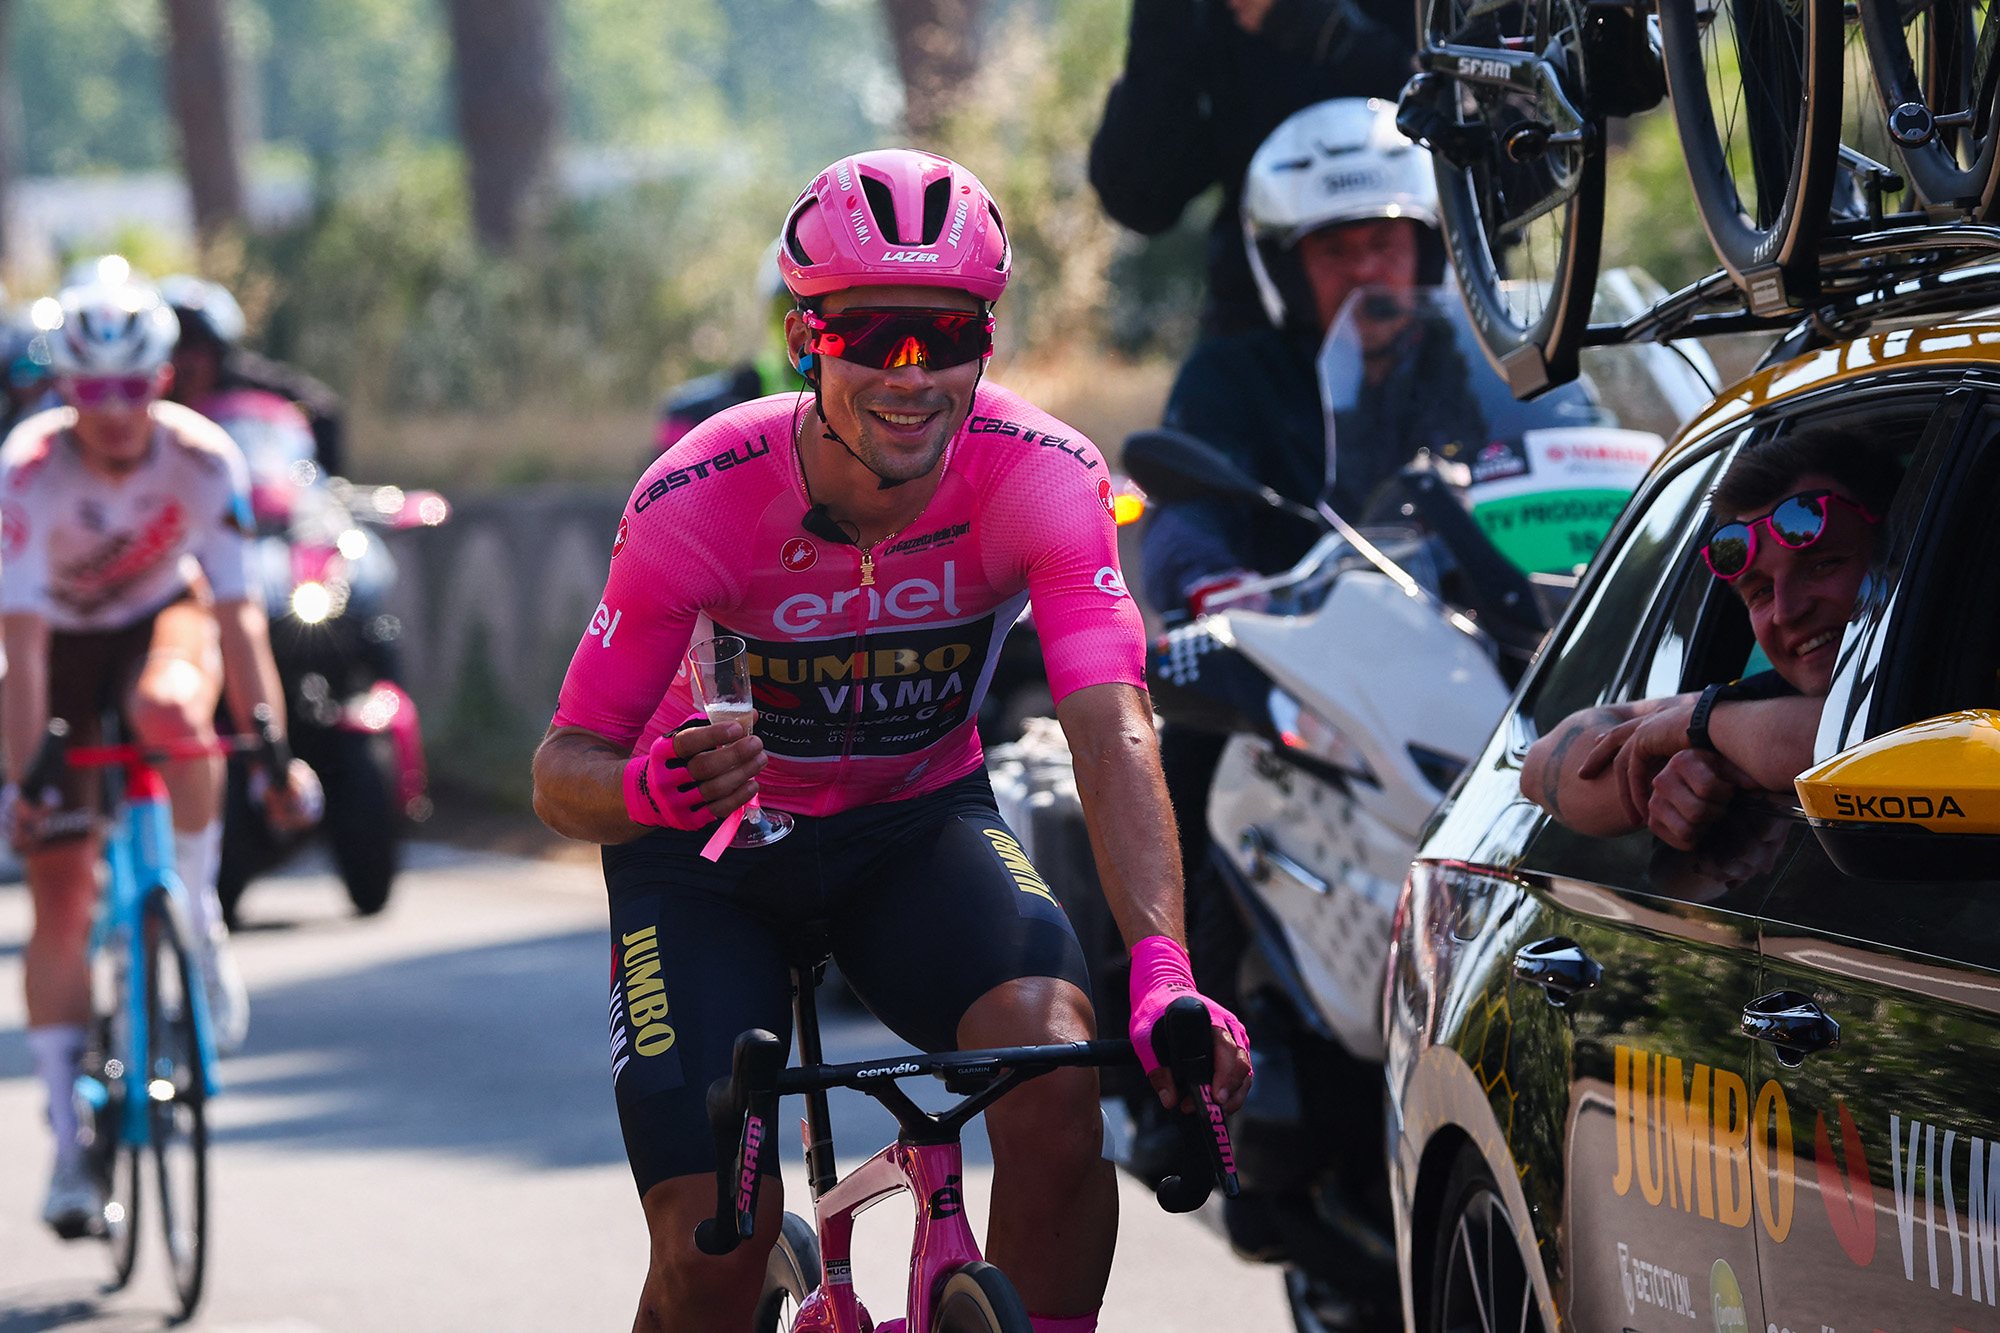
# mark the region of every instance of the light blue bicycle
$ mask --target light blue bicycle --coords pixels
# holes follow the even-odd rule
[[[261,754],[268,772],[283,774],[289,760],[265,710],[259,709],[264,735],[152,746],[118,744],[71,748],[66,723],[53,719],[22,789],[39,794],[58,784],[65,768],[105,768],[112,801],[105,846],[108,875],[93,925],[90,946],[94,1019],[76,1087],[81,1132],[106,1203],[90,1229],[110,1242],[115,1289],[128,1282],[136,1257],[145,1157],[153,1157],[161,1217],[181,1318],[191,1315],[202,1294],[207,1249],[208,1195],[206,1103],[221,1087],[200,953],[194,946],[188,893],[176,870],[170,804],[159,764],[246,751]]]

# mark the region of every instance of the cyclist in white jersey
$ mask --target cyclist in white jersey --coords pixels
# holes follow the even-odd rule
[[[282,728],[283,700],[260,601],[248,583],[248,470],[227,433],[190,410],[159,400],[170,382],[176,319],[150,287],[127,280],[70,288],[59,297],[63,323],[48,336],[65,405],[22,421],[0,448],[0,616],[9,668],[0,697],[0,732],[8,776],[18,780],[29,764],[52,717],[68,721],[72,742],[91,743],[106,708],[120,709],[142,743],[210,739],[224,679],[233,716],[245,719],[267,704]],[[101,1224],[101,1194],[82,1158],[72,1091],[90,1010],[87,940],[96,890],[96,782],[73,774],[53,798],[7,783],[0,806],[27,867],[35,923],[24,957],[29,1043],[47,1091],[57,1160],[43,1219],[68,1239],[93,1233]],[[204,952],[219,1046],[233,1050],[248,1027],[247,998],[228,954],[214,885],[219,854],[222,763],[201,759],[167,765],[179,872],[191,892],[196,943]],[[289,787],[270,794],[273,818],[296,825],[310,771],[295,768]]]

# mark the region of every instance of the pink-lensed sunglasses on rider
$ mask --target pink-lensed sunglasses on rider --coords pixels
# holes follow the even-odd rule
[[[135,405],[147,402],[157,395],[160,385],[158,375],[69,377],[65,381],[67,395],[77,406],[93,408],[107,405],[115,400],[127,405]]]
[[[1732,583],[1749,570],[1755,559],[1758,526],[1767,527],[1777,544],[1792,550],[1807,548],[1825,534],[1830,502],[1837,502],[1855,511],[1870,525],[1879,521],[1878,516],[1856,502],[1825,488],[1789,496],[1767,513],[1749,520],[1728,523],[1719,528],[1701,548],[1705,560],[1715,576]]]

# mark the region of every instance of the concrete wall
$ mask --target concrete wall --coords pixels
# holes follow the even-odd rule
[[[538,489],[452,497],[453,517],[442,527],[392,533],[387,540],[401,571],[391,610],[403,623],[402,652],[405,683],[420,707],[432,772],[440,779],[525,806],[530,792],[529,760],[550,719],[565,669],[601,595],[613,540],[627,492],[623,488]]]

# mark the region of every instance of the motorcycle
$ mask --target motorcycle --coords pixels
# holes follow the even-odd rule
[[[317,772],[326,794],[321,828],[352,905],[363,916],[385,908],[398,870],[399,844],[408,827],[431,815],[420,721],[415,703],[399,683],[395,648],[402,626],[384,605],[397,576],[396,563],[377,530],[441,525],[450,515],[449,503],[436,492],[357,484],[321,473],[309,425],[294,405],[262,390],[237,390],[199,405],[237,441],[249,465],[257,530],[253,558],[265,596],[273,653],[285,692],[289,736],[294,752]],[[231,761],[218,892],[231,925],[248,882],[289,858],[312,834],[275,831],[264,817],[258,774],[247,764]]]
[[[1225,1202],[1224,1227],[1240,1254],[1282,1266],[1293,1323],[1303,1333],[1402,1328],[1384,1147],[1381,1006],[1393,908],[1421,830],[1502,715],[1515,683],[1559,613],[1582,568],[1664,444],[1659,433],[1621,429],[1586,379],[1522,405],[1495,375],[1467,375],[1469,426],[1445,449],[1426,451],[1380,486],[1355,524],[1324,501],[1311,509],[1283,499],[1201,441],[1169,431],[1142,432],[1125,444],[1125,467],[1156,503],[1222,498],[1269,507],[1275,521],[1312,522],[1322,535],[1292,570],[1232,587],[1158,640],[1148,665],[1155,708],[1174,724],[1227,737],[1208,795],[1209,883],[1241,923],[1233,978],[1258,1075],[1231,1126],[1243,1194]],[[1326,338],[1318,365],[1329,438],[1329,477],[1341,431],[1367,428],[1361,382],[1372,316],[1410,317],[1357,297]],[[1642,382],[1658,410],[1646,420],[1670,428],[1708,396],[1677,354],[1661,347],[1599,371],[1629,395]],[[1477,371],[1485,368],[1455,295],[1427,293],[1417,314],[1454,338]]]

